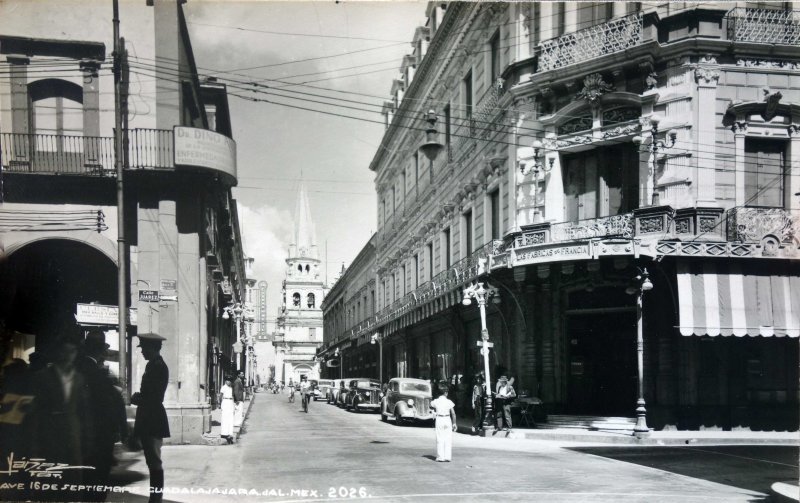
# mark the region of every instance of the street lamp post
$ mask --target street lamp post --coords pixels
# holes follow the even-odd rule
[[[371,336],[371,344],[378,344],[379,348],[379,374],[378,378],[381,383],[383,383],[382,363],[383,361],[382,351],[383,341],[383,333],[377,332]]]
[[[551,157],[546,165],[540,163],[542,145],[541,141],[537,139],[532,143],[533,157],[523,157],[518,159],[521,172],[523,176],[532,172],[534,176],[534,191],[533,196],[534,212],[533,223],[540,223],[542,219],[537,200],[539,175],[542,172],[546,173],[552,170],[555,159]],[[533,160],[533,163],[524,162]]]
[[[494,287],[487,285],[485,288],[483,282],[476,282],[465,288],[462,303],[466,306],[471,305],[473,298],[477,301],[480,313],[481,321],[481,340],[477,343],[481,348],[481,352],[483,356],[485,379],[484,383],[485,391],[485,405],[483,417],[483,427],[484,431],[494,430],[494,426],[490,421],[492,410],[492,399],[491,384],[489,362],[489,349],[494,345],[489,340],[489,334],[486,322],[486,304],[488,299],[496,295],[499,291]]]
[[[659,130],[658,125],[663,120],[661,116],[655,114],[650,116],[650,122],[651,126],[650,133],[650,142],[648,146],[650,154],[650,163],[646,188],[646,200],[653,206],[658,206],[659,202],[659,198],[658,194],[654,189],[655,173],[657,162],[657,155],[659,150],[673,147],[676,142],[678,132],[673,129],[669,130],[664,140],[658,140],[657,137]],[[644,141],[642,136],[634,136],[633,141],[636,145],[641,145]]]
[[[241,371],[241,356],[242,352],[241,331],[240,323],[242,318],[243,309],[240,303],[234,303],[230,305],[223,307],[223,311],[222,318],[226,320],[230,318],[231,314],[233,315],[236,327],[236,341],[233,345],[236,356],[236,362],[237,372]]]
[[[632,295],[636,295],[637,329],[637,362],[638,392],[636,412],[637,416],[637,420],[634,429],[634,434],[638,437],[644,437],[649,435],[650,430],[646,422],[646,411],[644,395],[644,374],[643,370],[644,360],[643,321],[642,306],[643,294],[653,288],[646,268],[644,269],[639,269],[639,273],[633,279],[633,284],[626,289],[626,293]]]
[[[343,379],[343,354],[341,354],[339,348],[336,348],[334,355],[334,357],[339,358],[340,375],[340,379]]]

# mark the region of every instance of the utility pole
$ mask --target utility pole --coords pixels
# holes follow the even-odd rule
[[[130,394],[128,374],[127,333],[127,281],[126,277],[127,259],[125,240],[124,196],[123,185],[124,157],[122,123],[122,46],[119,31],[119,5],[118,0],[113,0],[113,41],[114,45],[113,62],[115,105],[115,157],[118,235],[117,239],[118,257],[118,298],[119,376],[123,388],[126,404],[129,404]]]

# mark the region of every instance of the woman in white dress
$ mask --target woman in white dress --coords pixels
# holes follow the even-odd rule
[[[457,430],[456,415],[454,409],[455,405],[448,397],[448,389],[446,385],[440,385],[439,390],[440,396],[431,402],[431,406],[435,411],[435,423],[437,450],[436,462],[450,462],[452,458],[452,434]]]
[[[233,444],[234,409],[233,392],[230,379],[226,379],[224,385],[220,388],[221,410],[221,437],[226,439],[228,444]]]

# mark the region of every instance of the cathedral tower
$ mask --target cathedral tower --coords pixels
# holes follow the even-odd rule
[[[313,360],[317,349],[323,341],[322,326],[322,311],[320,307],[323,299],[325,285],[320,276],[320,262],[307,193],[304,185],[301,180],[295,214],[295,225],[293,241],[289,248],[282,291],[282,299],[277,322],[279,336],[275,340],[278,356],[276,364],[276,378],[287,382],[298,382],[301,375],[307,375],[309,379],[319,379],[319,365]]]

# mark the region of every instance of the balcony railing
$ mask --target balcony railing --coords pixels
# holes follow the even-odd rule
[[[414,290],[408,293],[363,322],[353,329],[352,336],[357,337],[367,330],[371,330],[396,319],[417,307],[480,276],[488,271],[488,259],[491,254],[501,253],[503,244],[502,240],[493,240],[478,249],[469,256],[452,265],[449,269],[441,272],[428,281],[420,285]]]
[[[792,216],[789,212],[781,208],[747,207],[739,207],[728,210],[727,217],[727,240],[745,243],[758,243],[771,236],[780,243],[790,243],[800,238],[800,216],[796,215]]]
[[[641,12],[626,17],[615,19],[603,24],[594,26],[542,42],[539,46],[539,71],[547,71],[590,60],[605,55],[622,51],[638,45],[642,42],[643,22]]]
[[[19,173],[36,173],[46,174],[50,173],[75,174],[95,176],[114,175],[114,138],[44,134],[29,134],[1,133],[0,138],[0,153],[3,171]]]
[[[628,239],[632,238],[634,234],[634,220],[632,212],[619,215],[582,220],[575,222],[564,222],[541,226],[541,228],[531,230],[523,233],[516,237],[514,244],[514,248],[548,243],[573,241],[600,238],[609,238],[616,237]]]
[[[0,153],[3,171],[18,173],[80,175],[85,176],[115,176],[114,155],[115,157],[114,137],[100,137],[73,135],[2,133],[0,137]],[[131,129],[128,136],[128,168],[133,169],[173,169],[173,130]]]
[[[732,41],[800,46],[800,13],[795,10],[736,8],[730,11],[728,15],[728,36]]]

